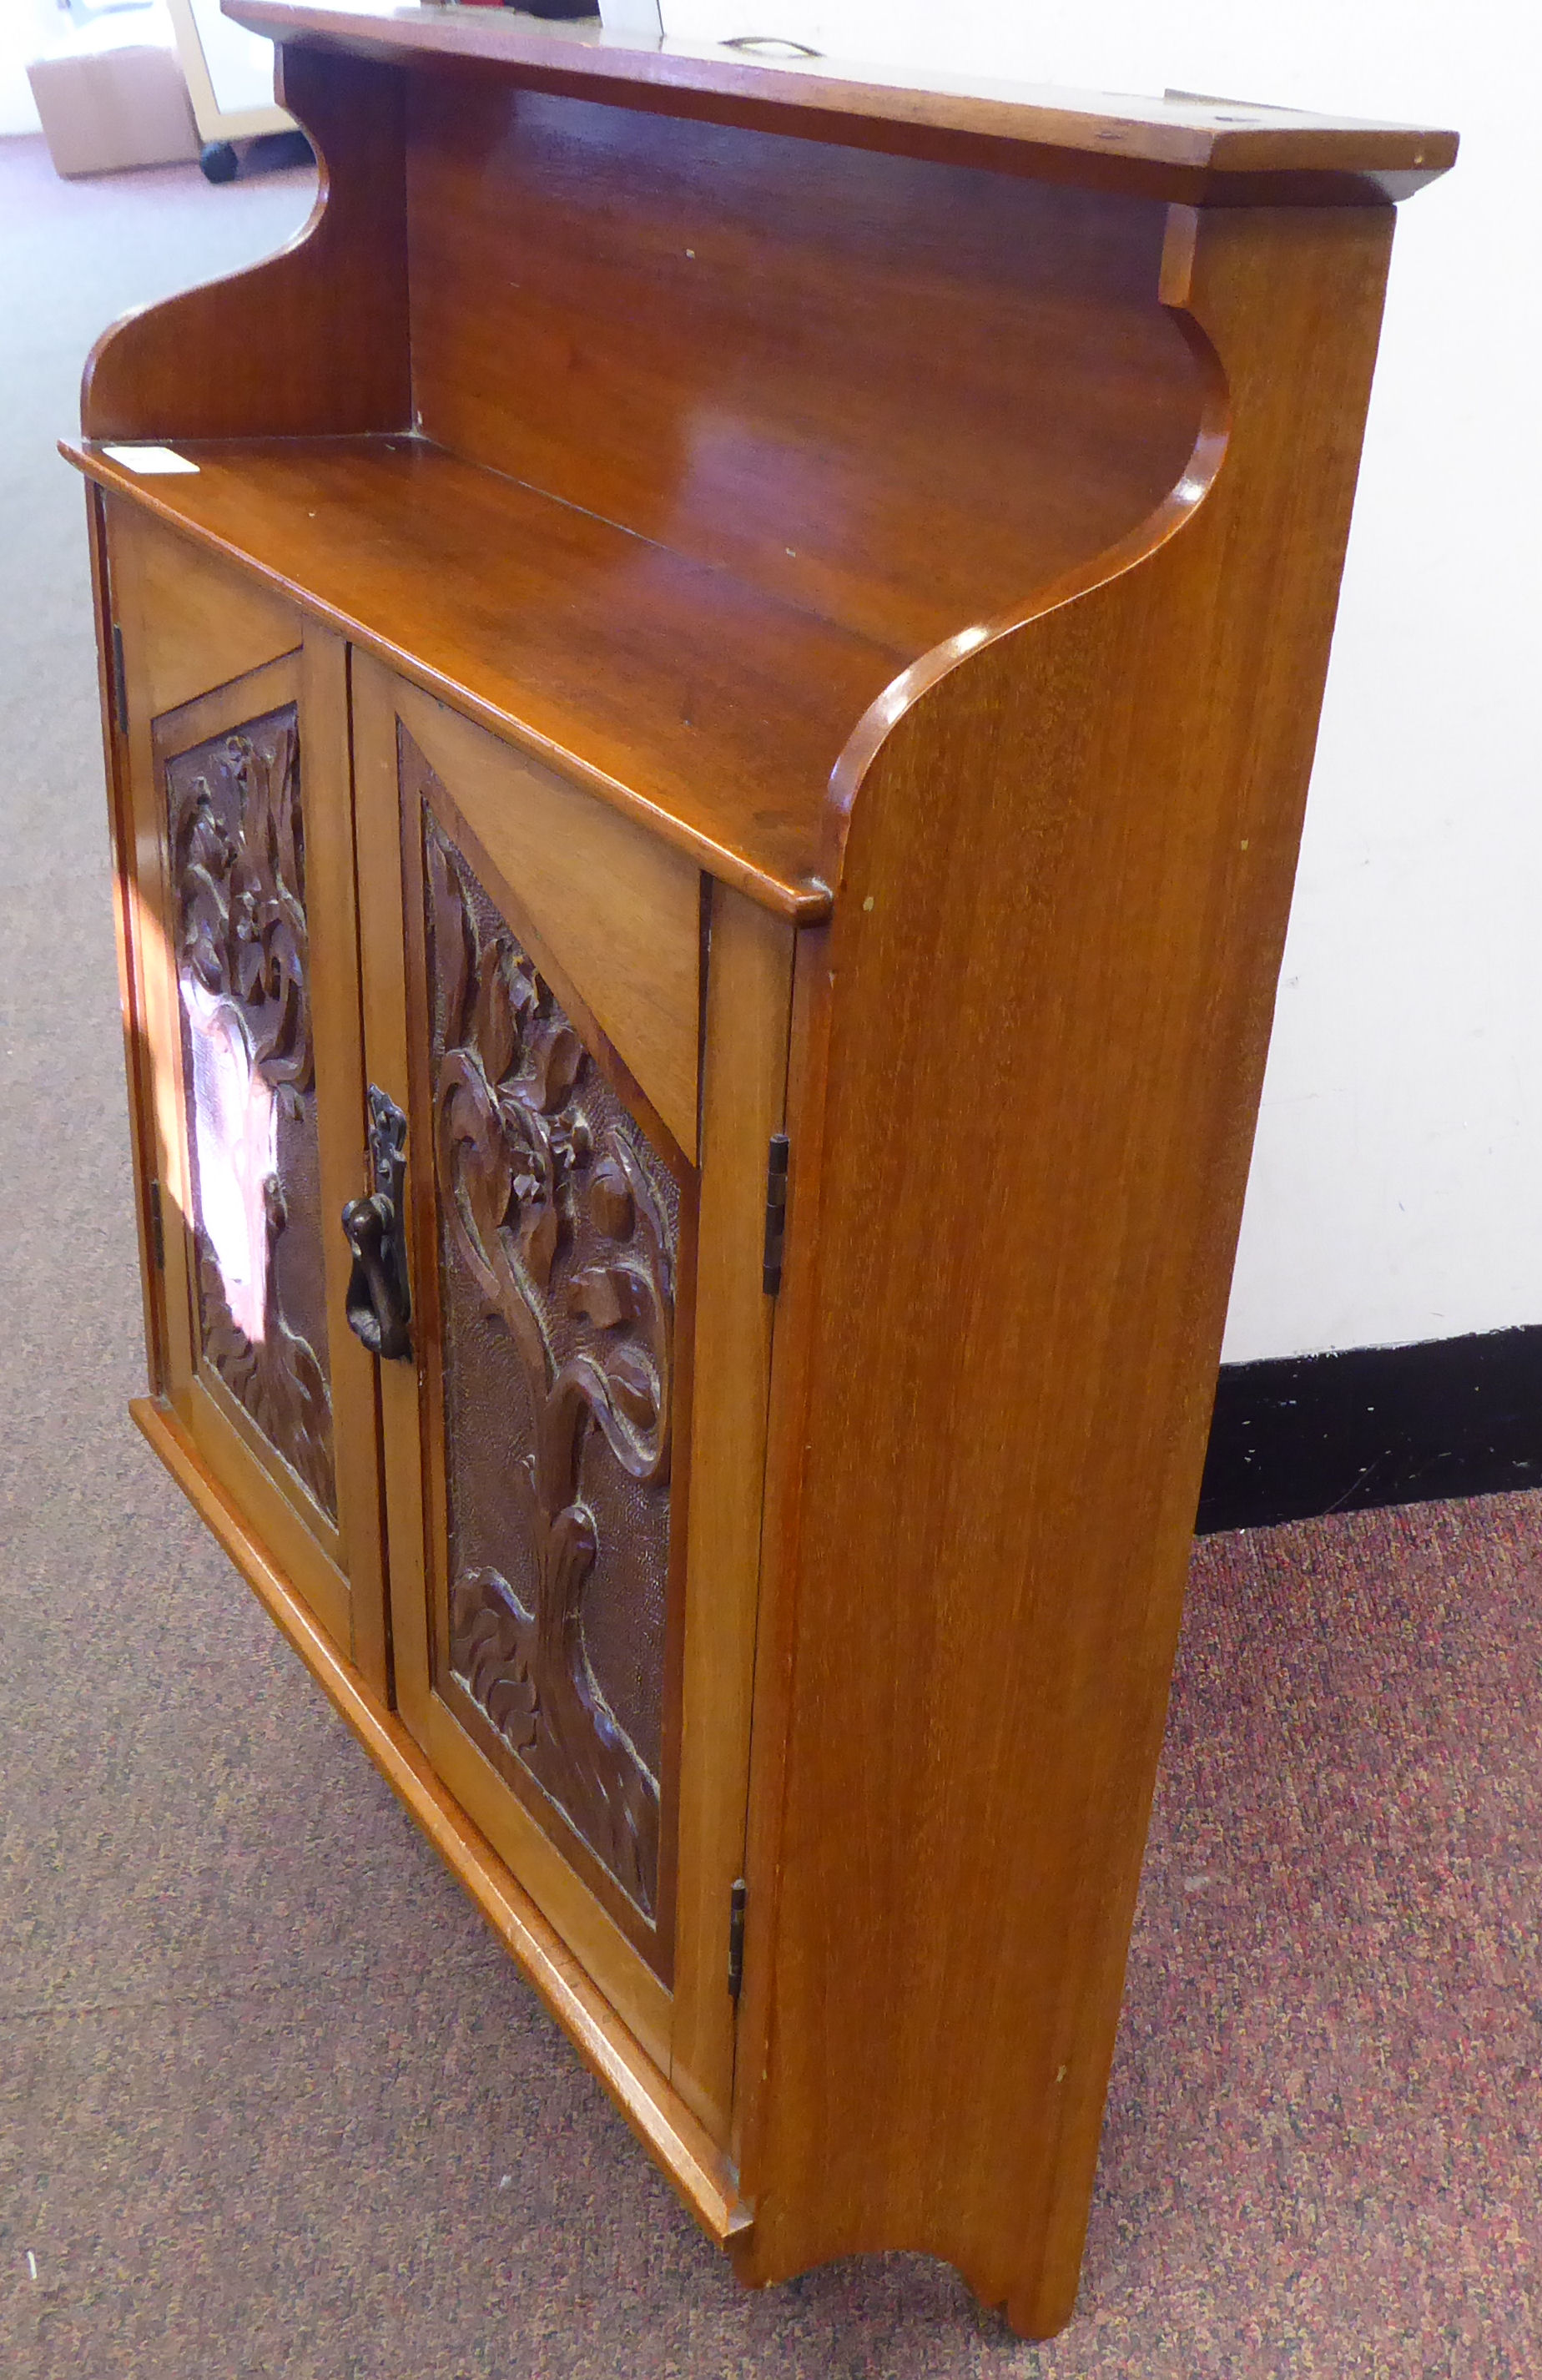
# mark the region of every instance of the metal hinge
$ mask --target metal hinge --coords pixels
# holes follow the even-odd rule
[[[763,1287],[766,1294],[775,1296],[781,1289],[784,1238],[790,1148],[788,1136],[783,1133],[773,1134],[769,1144],[763,1264]]]
[[[728,1967],[727,1980],[730,1998],[736,2001],[740,1994],[743,1978],[745,1921],[747,1881],[741,1876],[735,1881],[731,1888],[730,1903]]]
[[[124,643],[120,625],[115,620],[111,629],[112,662],[112,694],[115,727],[120,735],[127,734],[127,703]]]
[[[154,1264],[159,1270],[164,1270],[164,1240],[162,1208],[161,1185],[158,1180],[151,1180],[148,1195],[152,1247]]]

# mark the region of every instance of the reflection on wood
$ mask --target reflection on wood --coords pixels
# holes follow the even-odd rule
[[[166,766],[188,1116],[202,1355],[328,1514],[336,1517],[331,1399],[325,1366],[310,1017],[298,739],[293,704],[176,757]]]
[[[514,1464],[512,1511],[502,1513],[509,1567],[524,1570],[526,1594],[491,1562],[469,1560],[454,1475],[467,1457],[452,1440],[451,1666],[457,1681],[645,1913],[656,1905],[659,1848],[659,1779],[601,1685],[586,1625],[586,1595],[602,1550],[602,1514],[613,1528],[608,1553],[622,1575],[624,1624],[646,1638],[667,1558],[671,1381],[676,1225],[672,1189],[548,990],[424,808],[428,897],[439,1021],[434,1081],[435,1154],[447,1267],[472,1285],[481,1314],[508,1334],[528,1394],[529,1442]],[[658,1679],[644,1680],[645,1700],[657,1709]],[[453,1320],[446,1354],[453,1371],[457,1349]]]
[[[219,1264],[206,1234],[198,1234],[199,1293],[203,1332],[203,1354],[224,1382],[329,1514],[335,1514],[335,1487],[332,1451],[331,1406],[328,1386],[313,1351],[274,1315],[254,1343],[231,1317]],[[269,1282],[273,1280],[272,1247],[285,1220],[282,1194],[276,1176],[268,1177]]]

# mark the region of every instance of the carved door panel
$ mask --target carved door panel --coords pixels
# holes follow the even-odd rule
[[[398,1704],[435,1766],[660,2064],[723,2133],[733,2057],[726,1963],[730,1887],[740,1864],[769,1325],[760,1269],[767,1120],[780,1122],[789,938],[771,921],[761,1068],[737,1068],[730,1099],[702,1064],[704,903],[700,872],[649,832],[355,655],[361,910],[369,1074],[406,1115],[412,1360],[382,1366]],[[718,1164],[703,1163],[698,1109],[707,1116]]]
[[[129,730],[138,990],[147,1044],[140,1075],[152,1114],[146,1122],[157,1287],[156,1384],[208,1480],[342,1648],[383,1689],[385,1661],[374,1371],[343,1323],[350,1259],[337,1216],[363,1176],[357,970],[348,805],[345,648],[337,638],[301,631],[297,614],[237,581],[227,608],[225,576],[147,524],[119,516],[112,526],[112,570]],[[188,601],[189,583],[200,619],[196,646],[178,631],[163,582]],[[291,639],[289,650],[245,667],[253,650]],[[188,677],[215,681],[185,699]]]

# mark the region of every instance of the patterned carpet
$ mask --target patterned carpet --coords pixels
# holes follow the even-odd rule
[[[1208,1541],[1197,1550],[1078,2313],[1043,2350],[1011,2341],[946,2268],[909,2256],[844,2264],[759,2298],[739,2292],[125,1420],[140,1364],[79,490],[51,455],[89,339],[121,307],[271,249],[308,204],[302,175],[212,190],[190,169],[59,185],[37,141],[0,142],[0,308],[7,350],[0,548],[0,1068],[3,1538],[0,1567],[0,2370],[11,2380],[1271,2380],[1288,2374],[1516,2380],[1542,2370],[1539,2199],[1542,1495],[1373,1513]]]

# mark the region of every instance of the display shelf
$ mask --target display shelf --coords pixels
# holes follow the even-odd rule
[[[555,761],[622,808],[645,817],[721,875],[789,917],[824,914],[828,780],[853,727],[908,659],[589,514],[408,435],[185,445],[198,472],[145,478],[92,445],[67,441],[63,451],[95,480],[133,495],[169,523],[249,568],[431,691]]]

